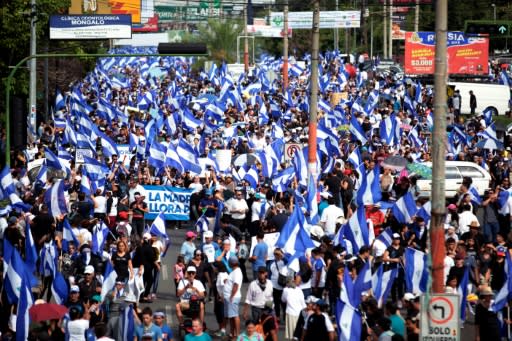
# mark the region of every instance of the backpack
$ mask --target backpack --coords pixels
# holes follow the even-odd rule
[[[311,279],[312,275],[312,270],[310,266],[306,263],[299,263],[300,267],[299,274],[301,278],[302,282],[302,283],[306,283]]]

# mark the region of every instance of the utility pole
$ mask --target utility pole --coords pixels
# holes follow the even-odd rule
[[[393,12],[393,0],[390,0],[389,13],[389,46],[388,58],[392,59],[393,55],[393,50],[392,52],[393,46],[393,40],[392,36],[393,28],[393,22],[392,18]]]
[[[387,29],[387,19],[388,21],[387,14],[387,0],[384,0],[383,5],[383,52],[383,58],[386,59],[387,59],[387,55],[388,51],[387,42],[388,42],[387,37],[388,30]]]
[[[370,59],[373,60],[373,18],[370,14]]]
[[[27,142],[32,142],[35,140],[35,136],[33,136],[33,132],[35,132],[37,128],[36,118],[37,110],[36,94],[37,90],[37,66],[36,59],[34,58],[30,60],[30,72],[29,95],[29,101],[30,109],[28,118],[27,123]],[[31,20],[31,28],[30,51],[30,55],[37,55],[37,38],[36,33],[37,13],[36,0],[31,0],[31,10],[30,14]],[[6,153],[10,153],[10,151],[6,149]]]
[[[339,50],[339,30],[337,26],[334,30],[334,50],[337,51]],[[338,11],[338,0],[336,0],[335,3],[335,10]]]
[[[310,90],[311,88],[310,101],[310,108],[308,136],[308,144],[309,148],[308,153],[308,175],[313,175],[313,178],[316,178],[316,168],[317,146],[317,113],[318,91],[318,71],[319,49],[319,25],[320,21],[319,17],[320,7],[320,0],[315,0],[314,3],[313,13],[312,36],[311,67]]]
[[[288,42],[288,0],[285,0],[285,3],[283,11],[284,22],[283,31],[283,66],[282,70],[283,74],[283,93],[287,92],[288,84],[288,49],[289,51]]]
[[[444,228],[445,216],[445,149],[447,137],[446,132],[447,100],[446,86],[447,74],[447,10],[448,12],[447,0],[437,0],[436,5],[435,32],[436,38],[435,52],[434,95],[434,124],[432,140],[432,195],[431,200],[432,206],[430,233],[430,254],[432,258],[432,289],[433,293],[444,293],[444,261],[446,253],[445,248]]]
[[[360,22],[361,28],[360,26],[361,38],[361,43],[364,48],[364,52],[368,51],[367,27],[366,10],[367,9],[366,4],[366,0],[361,0],[361,15]]]
[[[244,25],[244,66],[245,74],[246,78],[248,76],[249,68],[249,50],[247,25],[247,15],[248,17],[247,10],[247,2],[248,0],[244,1],[244,21],[243,19]]]
[[[420,0],[416,0],[415,11],[414,29],[415,32],[418,32],[419,30],[419,17],[420,9],[419,4]]]

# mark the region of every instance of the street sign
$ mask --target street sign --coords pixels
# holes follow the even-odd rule
[[[512,23],[511,21],[498,21],[476,20],[466,20],[465,23],[465,33],[470,35],[473,34],[485,34],[495,38],[503,38],[512,37],[510,30]]]
[[[432,294],[430,295],[423,295],[421,301],[422,305],[420,323],[420,340],[439,340],[460,341],[460,326],[459,322],[460,312],[460,299],[459,295],[440,294]]]
[[[360,21],[361,11],[320,11],[320,28],[360,28]],[[292,29],[312,29],[312,24],[313,12],[288,12],[288,27]],[[270,18],[271,27],[275,27],[284,28],[284,17],[283,12],[272,12]]]
[[[298,143],[290,142],[285,144],[285,151],[284,155],[285,161],[289,161],[293,159],[294,155],[296,152],[300,152],[302,149],[302,145]]]

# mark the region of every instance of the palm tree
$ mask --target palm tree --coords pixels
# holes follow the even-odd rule
[[[242,21],[236,20],[218,20],[209,19],[207,25],[202,25],[198,27],[199,33],[192,38],[191,39],[195,41],[200,41],[206,43],[212,59],[217,62],[225,61],[230,64],[236,60],[237,37],[242,34],[243,30]]]

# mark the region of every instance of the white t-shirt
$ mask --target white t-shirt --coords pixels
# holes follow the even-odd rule
[[[217,276],[216,284],[217,292],[219,293],[223,293],[223,288],[228,278],[228,273],[226,272],[219,272]]]
[[[193,192],[191,193],[196,193],[200,192],[203,188],[202,184],[200,183],[191,183],[188,187],[189,189],[193,189]]]
[[[79,319],[73,321],[69,321],[67,324],[67,328],[69,332],[69,341],[85,341],[85,333],[86,331],[89,327],[89,320]]]
[[[270,265],[271,283],[272,281],[273,288],[280,290],[284,290],[282,286],[278,284],[278,280],[279,274],[280,273],[285,276],[289,275],[288,274],[288,269],[287,267],[282,260],[279,261],[273,261]],[[276,267],[276,262],[277,262],[277,266]]]
[[[324,314],[326,324],[326,328],[328,332],[334,332],[334,328],[331,321],[329,317],[326,313],[322,313],[323,316]],[[309,316],[306,320],[304,327],[305,330],[307,330],[307,323],[309,319],[310,316],[311,318],[311,315],[309,315]]]
[[[238,283],[238,288],[234,296],[234,298],[241,298],[241,289],[243,280],[243,276],[242,272],[238,266],[237,268],[232,271],[228,276],[223,288],[223,297],[228,300],[230,299],[232,290],[234,285]]]
[[[293,316],[300,316],[301,312],[306,306],[303,293],[301,289],[297,287],[293,288],[289,287],[285,287],[283,291],[282,298],[282,302],[286,304],[286,314]]]
[[[330,205],[324,209],[321,217],[320,222],[324,224],[324,229],[326,234],[329,235],[334,235],[336,230],[336,220],[340,217],[344,217],[344,211],[340,208],[335,205]]]
[[[204,293],[205,291],[204,285],[198,280],[194,279],[191,285],[199,291]],[[180,290],[184,288],[190,281],[186,279],[182,280],[180,280],[178,286],[178,290]],[[190,299],[190,296],[193,294],[192,289],[188,289],[181,297],[181,299]]]
[[[243,199],[230,198],[226,203],[226,207],[227,205],[230,214],[233,219],[243,220],[246,216],[246,212],[248,212],[248,207],[247,202]],[[241,209],[244,213],[238,213]]]
[[[203,254],[205,254],[206,257],[208,261],[208,263],[214,263],[215,261],[215,248],[213,244],[211,243],[205,243],[202,248]]]
[[[107,198],[103,196],[98,196],[94,197],[94,203],[95,207],[94,209],[94,213],[104,214],[108,213],[106,212],[107,208]]]

